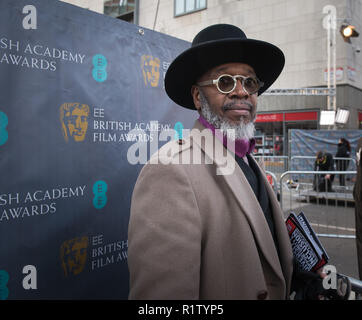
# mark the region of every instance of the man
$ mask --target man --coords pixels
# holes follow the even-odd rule
[[[359,272],[359,276],[362,281],[362,163],[361,159],[362,153],[362,138],[360,138],[357,145],[356,152],[356,159],[357,173],[356,180],[353,191],[353,194],[355,202],[355,211],[356,233],[356,240],[357,252]]]
[[[284,67],[284,56],[281,50],[269,43],[247,38],[242,30],[234,26],[221,24],[210,26],[203,30],[194,38],[191,48],[180,54],[171,64],[165,76],[165,89],[171,100],[186,108],[197,110],[200,115],[189,137],[168,143],[159,150],[142,169],[133,192],[130,215],[128,260],[130,275],[130,299],[284,299],[289,297],[292,282],[293,260],[291,246],[280,207],[265,174],[250,154],[255,142],[253,137],[258,95],[265,91],[278,77]],[[220,136],[219,129],[225,133]]]
[[[351,154],[351,148],[350,144],[348,140],[342,137],[341,137],[338,142],[337,147],[337,151],[335,157],[338,158],[350,158]],[[347,159],[336,159],[336,171],[347,171],[349,164],[349,160]],[[344,174],[340,174],[339,176],[339,180],[340,186],[345,186],[346,175]]]
[[[329,152],[318,151],[316,155],[316,158],[314,166],[314,171],[333,171],[335,170],[334,165],[334,160],[332,154],[328,153]],[[315,191],[322,192],[332,192],[332,184],[334,179],[334,175],[332,174],[317,174],[314,178],[314,185],[313,187]]]

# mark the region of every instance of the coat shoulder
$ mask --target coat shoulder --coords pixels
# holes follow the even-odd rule
[[[174,160],[178,159],[181,154],[187,152],[191,149],[191,141],[190,137],[187,138],[178,140],[174,140],[170,141],[162,146],[158,151],[153,154],[148,162],[149,163],[156,163],[169,164],[174,162]]]

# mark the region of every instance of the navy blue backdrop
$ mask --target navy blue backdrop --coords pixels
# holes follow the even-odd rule
[[[145,161],[140,154],[129,153],[130,147],[142,142],[155,143],[161,130],[173,128],[178,121],[186,128],[191,128],[196,117],[195,113],[177,106],[165,95],[163,81],[165,73],[172,59],[191,44],[184,41],[54,0],[1,0],[0,7],[0,299],[127,299],[129,289],[127,259],[127,234],[131,194],[138,174]],[[152,151],[148,147],[147,160]]]

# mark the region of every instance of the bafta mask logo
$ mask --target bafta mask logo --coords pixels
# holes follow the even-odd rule
[[[86,261],[87,257],[88,237],[84,236],[68,240],[63,242],[60,249],[60,256],[63,270],[66,277],[70,275],[76,275],[82,272],[84,268]]]
[[[89,106],[85,104],[75,103],[64,103],[60,108],[60,120],[62,128],[63,135],[66,142],[72,137],[75,142],[84,141],[85,137],[88,127]]]
[[[157,87],[159,82],[160,74],[160,60],[157,58],[153,58],[153,56],[147,55],[143,55],[141,58],[141,65],[144,81],[147,87],[149,83],[152,87]]]

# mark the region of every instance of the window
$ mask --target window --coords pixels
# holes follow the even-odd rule
[[[190,13],[201,10],[206,8],[206,0],[175,0],[175,6],[174,4],[175,12],[175,16],[178,16]]]
[[[135,7],[136,0],[103,0],[104,4],[104,14],[107,15],[111,16],[115,18],[121,19],[132,23],[134,19],[134,15]]]

